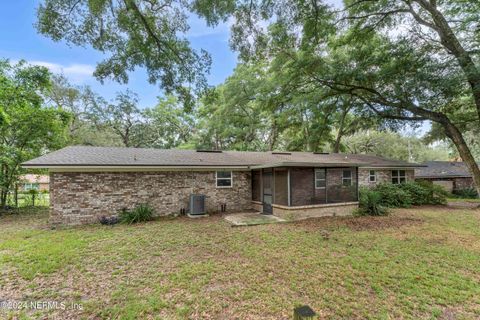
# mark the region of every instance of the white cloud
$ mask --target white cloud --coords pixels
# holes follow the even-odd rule
[[[228,37],[230,33],[230,28],[233,23],[233,19],[229,18],[226,22],[221,22],[217,25],[212,27],[208,26],[205,20],[196,15],[191,14],[188,19],[188,23],[190,27],[186,34],[187,38],[193,38],[209,36],[223,36]]]
[[[29,64],[41,66],[48,68],[52,73],[65,75],[68,79],[74,83],[78,84],[82,84],[93,79],[93,73],[95,69],[94,65],[84,64],[76,64],[76,63],[65,65],[44,61],[38,61],[34,60],[32,61],[27,61]]]

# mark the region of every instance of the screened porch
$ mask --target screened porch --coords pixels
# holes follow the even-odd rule
[[[346,203],[358,201],[358,167],[315,167],[285,166],[281,167],[259,168],[252,171],[252,201],[261,204],[264,213],[268,214],[272,214],[272,205],[294,207],[339,203]]]

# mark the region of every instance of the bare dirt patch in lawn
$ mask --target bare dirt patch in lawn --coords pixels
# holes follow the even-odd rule
[[[332,230],[340,228],[347,228],[351,230],[358,231],[381,230],[392,228],[399,228],[407,226],[419,225],[423,223],[423,219],[407,213],[400,214],[396,214],[388,216],[383,216],[375,217],[371,216],[359,217],[331,217],[313,218],[292,223],[294,227],[301,227],[307,229],[315,229],[313,230],[321,229]]]

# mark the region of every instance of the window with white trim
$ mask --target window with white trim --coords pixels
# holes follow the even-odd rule
[[[219,188],[231,188],[232,186],[232,171],[217,171],[216,174],[216,187]]]
[[[369,182],[376,182],[376,171],[374,170],[369,170]]]
[[[406,181],[406,174],[405,170],[392,170],[392,184],[398,184],[405,183]]]
[[[34,190],[39,190],[39,184],[37,183],[25,183],[24,185],[24,189],[25,191]]]
[[[315,169],[315,189],[325,189],[326,185],[326,173],[325,169]]]
[[[345,186],[351,186],[352,184],[352,171],[350,170],[343,170],[342,179],[342,185]]]

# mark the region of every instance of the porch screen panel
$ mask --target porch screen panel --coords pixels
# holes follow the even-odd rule
[[[314,196],[313,203],[316,204],[325,204],[326,202],[326,168],[315,168],[314,170],[315,174],[314,179],[315,179],[314,183],[315,187],[314,192]]]
[[[288,205],[288,172],[286,168],[276,168],[274,171],[274,185],[275,183],[274,190],[275,193],[274,198],[274,204],[284,205]]]
[[[255,201],[262,201],[261,194],[262,190],[261,189],[261,171],[259,170],[255,170],[257,171],[252,171],[252,200]]]
[[[353,168],[326,168],[326,191],[327,203],[331,203],[350,202],[358,200],[357,194],[358,186],[358,181],[357,172],[356,168],[352,167]]]
[[[290,171],[291,197],[291,205],[296,206],[309,205],[314,204],[314,172],[313,168],[291,168]]]

